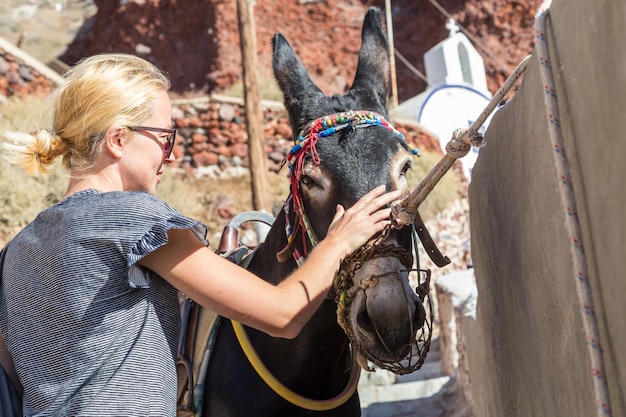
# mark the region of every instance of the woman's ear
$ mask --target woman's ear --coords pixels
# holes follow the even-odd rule
[[[103,150],[112,157],[117,159],[121,158],[124,148],[127,143],[128,139],[128,131],[120,126],[112,126],[107,129],[103,142]]]

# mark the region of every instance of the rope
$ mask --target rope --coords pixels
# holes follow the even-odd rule
[[[580,305],[580,313],[586,335],[587,346],[591,364],[589,370],[592,374],[595,393],[597,416],[612,416],[608,392],[608,385],[604,370],[604,363],[597,322],[587,268],[585,251],[582,245],[582,235],[577,213],[575,198],[571,180],[569,163],[564,148],[564,144],[560,125],[556,91],[552,67],[550,63],[548,45],[546,33],[546,24],[551,0],[546,0],[537,11],[535,22],[536,36],[536,47],[539,56],[541,80],[544,86],[544,102],[548,114],[550,138],[554,149],[554,156],[561,192],[561,198],[565,213],[565,224],[576,271],[575,282]]]
[[[468,129],[456,129],[446,147],[446,154],[420,183],[413,192],[398,205],[394,206],[394,218],[400,219],[404,225],[412,224],[418,207],[425,199],[447,171],[451,168],[455,161],[468,153],[472,146],[480,147],[484,145],[483,136],[479,131],[486,120],[517,82],[527,67],[530,55],[522,60],[500,88],[494,95],[492,99],[480,115]]]
[[[428,84],[430,84],[430,83],[427,77],[416,68],[403,56],[402,56],[398,50],[394,48],[395,55],[396,55],[399,60],[417,76]]]

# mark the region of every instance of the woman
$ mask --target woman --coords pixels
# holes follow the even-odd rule
[[[217,313],[279,337],[294,338],[322,302],[341,260],[389,224],[390,210],[383,207],[400,196],[398,192],[384,193],[384,187],[376,188],[348,210],[339,206],[326,238],[312,252],[305,263],[282,283],[275,287],[213,253],[207,246],[205,225],[184,216],[153,195],[166,165],[175,162],[171,152],[177,132],[171,128],[171,105],[167,92],[170,82],[158,69],[138,57],[120,54],[103,54],[83,60],[67,74],[67,83],[57,91],[52,131],[40,130],[32,134],[14,133],[6,135],[10,142],[3,145],[4,156],[34,172],[47,172],[56,158],[60,156],[71,177],[64,200],[42,212],[7,245],[0,289],[0,327],[23,388],[23,411],[25,415],[176,415],[176,351],[180,324],[178,290]]]

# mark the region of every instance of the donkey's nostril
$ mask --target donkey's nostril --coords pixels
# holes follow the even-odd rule
[[[356,316],[356,322],[359,327],[369,332],[373,331],[374,330],[374,326],[370,318],[366,308],[360,308]]]
[[[418,329],[424,326],[426,315],[425,309],[422,302],[417,302],[415,312],[413,318],[413,322],[414,328]]]

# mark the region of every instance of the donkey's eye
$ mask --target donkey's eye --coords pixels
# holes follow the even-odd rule
[[[303,175],[300,180],[301,185],[304,185],[308,187],[314,186],[316,183],[316,181],[314,179],[307,175]]]
[[[403,166],[400,172],[400,176],[402,176],[406,177],[407,173],[412,169],[412,163],[409,161]]]

